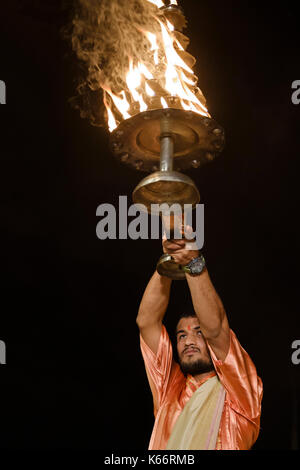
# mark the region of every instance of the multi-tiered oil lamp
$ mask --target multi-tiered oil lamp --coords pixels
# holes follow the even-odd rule
[[[130,62],[128,74],[126,78],[127,89],[116,95],[110,90],[106,90],[104,96],[111,136],[111,148],[116,157],[122,162],[139,171],[151,173],[133,190],[133,202],[146,206],[149,213],[153,204],[184,205],[189,204],[195,207],[200,201],[199,191],[193,181],[180,171],[199,167],[215,158],[224,148],[224,131],[210,116],[206,107],[206,100],[197,85],[198,80],[192,69],[196,61],[186,50],[190,40],[181,32],[187,24],[183,12],[175,0],[166,5],[160,0],[144,0],[155,4],[164,15],[159,17],[160,33],[156,35],[150,32],[143,32],[149,40],[153,57],[153,67],[151,71],[146,66],[142,59],[137,65]],[[175,279],[185,279],[185,274],[181,267],[168,255],[163,255],[158,262],[157,269],[160,273]]]

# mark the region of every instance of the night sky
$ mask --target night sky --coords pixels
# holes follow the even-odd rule
[[[60,32],[70,16],[72,2],[10,0],[1,4],[0,23],[0,79],[6,82],[8,104],[0,107],[1,157],[1,296],[0,339],[6,342],[7,364],[0,369],[1,403],[0,448],[53,449],[147,449],[154,420],[151,394],[139,348],[139,336],[135,321],[141,297],[162,252],[160,240],[99,240],[96,236],[96,208],[103,203],[118,204],[119,195],[126,195],[131,203],[132,191],[145,175],[119,163],[109,150],[109,133],[106,127],[94,127],[70,106],[69,99],[74,95],[79,71],[77,59]],[[300,339],[299,300],[299,196],[300,106],[292,103],[292,83],[300,77],[299,54],[299,13],[294,2],[181,0],[188,22],[189,52],[197,58],[195,69],[211,115],[226,131],[226,147],[218,158],[202,168],[186,172],[198,186],[205,209],[205,254],[210,275],[225,307],[231,327],[253,360],[264,385],[261,432],[254,450],[288,450],[300,446],[300,365],[292,365],[292,342]],[[187,283],[178,281],[173,283],[170,304],[164,320],[172,336],[178,315],[191,305]]]

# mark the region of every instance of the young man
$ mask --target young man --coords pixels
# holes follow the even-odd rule
[[[246,351],[242,348],[230,327],[223,305],[211,282],[203,256],[197,251],[185,250],[185,240],[163,240],[164,252],[172,255],[176,262],[189,268],[186,276],[192,299],[195,313],[183,315],[177,325],[177,348],[179,364],[174,361],[170,339],[162,322],[168,305],[171,285],[171,280],[155,272],[148,284],[141,302],[137,318],[137,322],[140,332],[141,349],[151,390],[153,395],[155,422],[149,446],[150,450],[214,450],[246,450],[252,447],[259,435],[262,393],[262,381],[257,375],[255,366]]]

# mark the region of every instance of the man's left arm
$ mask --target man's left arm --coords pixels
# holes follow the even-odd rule
[[[207,268],[204,268],[203,272],[199,275],[193,276],[186,273],[186,277],[189,287],[195,312],[198,318],[202,334],[214,352],[218,360],[224,361],[229,350],[230,342],[230,330],[225,310],[221,300],[216,291],[211,281]],[[199,251],[185,250],[185,240],[176,240],[176,244],[172,241],[164,240],[163,245],[165,251],[172,255],[176,262],[184,266],[188,264],[193,259],[199,256]]]
[[[198,318],[202,334],[213,350],[218,360],[224,361],[229,350],[230,342],[230,329],[226,313],[223,304],[214,287],[211,281],[207,268],[204,268],[204,270],[201,274],[196,276],[186,275],[187,280],[191,294],[192,299],[195,312]]]

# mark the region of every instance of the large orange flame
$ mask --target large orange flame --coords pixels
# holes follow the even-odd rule
[[[154,70],[159,67],[160,71],[155,77],[142,60],[134,65],[131,58],[128,65],[128,72],[125,78],[127,88],[117,95],[108,88],[102,85],[104,92],[104,102],[107,112],[109,130],[112,132],[118,125],[115,108],[120,116],[125,120],[140,112],[146,111],[150,107],[149,100],[157,98],[154,108],[168,108],[167,96],[177,100],[177,106],[185,110],[190,110],[204,116],[209,116],[208,110],[198,97],[203,95],[196,86],[197,78],[191,68],[183,59],[180,54],[184,48],[176,36],[175,28],[169,20],[162,21],[156,18],[160,26],[161,33],[155,34],[149,31],[143,31],[150,44],[150,50],[153,54],[152,58]],[[162,0],[146,0],[160,8],[166,5]],[[165,92],[159,94],[154,89],[153,85],[155,81],[159,81],[160,90]],[[164,71],[163,79],[161,79],[161,70],[162,64]],[[177,5],[177,0],[172,0],[170,4]]]

